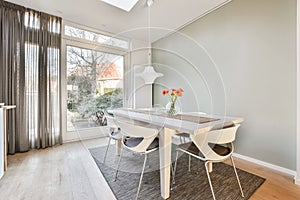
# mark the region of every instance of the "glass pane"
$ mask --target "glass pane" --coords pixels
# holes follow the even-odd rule
[[[69,26],[66,25],[65,28],[65,35],[69,36],[83,39],[91,41],[96,42],[103,44],[109,45],[126,49],[130,48],[129,47],[129,45],[127,41],[116,38],[111,37],[85,30]]]
[[[105,109],[118,108],[123,106],[123,79],[124,57],[119,55],[110,54],[76,47],[71,46],[67,46],[67,90],[68,94],[67,101],[67,131],[72,131],[76,129],[80,129],[106,125],[103,116],[102,110]]]

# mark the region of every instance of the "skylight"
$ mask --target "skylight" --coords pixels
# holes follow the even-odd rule
[[[139,0],[102,0],[102,1],[111,5],[119,8],[124,10],[128,12],[133,8],[138,1]]]

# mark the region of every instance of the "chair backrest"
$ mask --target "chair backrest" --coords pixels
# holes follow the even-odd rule
[[[113,129],[116,130],[119,128],[116,123],[115,120],[116,119],[112,116],[106,113],[105,112],[105,117],[107,121],[107,125],[108,127]]]
[[[145,127],[136,125],[133,124],[128,122],[122,121],[118,118],[117,119],[116,124],[120,127],[121,131],[121,135],[122,134],[124,139],[128,137],[131,138],[143,138],[141,142],[136,146],[132,147],[125,147],[133,151],[138,152],[146,152],[147,149],[153,141],[158,135],[159,132],[158,129]]]
[[[206,160],[221,160],[225,158],[223,157],[229,157],[232,152],[229,154],[225,156],[222,156],[218,154],[213,151],[209,144],[225,144],[232,143],[235,139],[237,130],[240,126],[241,125],[237,124],[233,126],[228,128],[227,128],[215,130],[204,133],[194,134],[196,135],[191,135],[191,139],[201,152]],[[232,151],[233,151],[233,145],[232,147]]]

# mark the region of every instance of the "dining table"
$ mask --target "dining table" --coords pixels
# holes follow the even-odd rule
[[[212,130],[225,128],[234,124],[239,124],[245,120],[241,117],[234,117],[223,115],[212,115],[196,112],[189,112],[173,114],[172,115],[167,113],[166,110],[157,108],[145,109],[140,109],[122,108],[113,110],[114,116],[128,120],[130,120],[147,124],[157,127],[159,130],[159,154],[160,176],[160,181],[161,195],[164,200],[170,197],[170,174],[172,143],[172,136],[178,133],[201,134]]]

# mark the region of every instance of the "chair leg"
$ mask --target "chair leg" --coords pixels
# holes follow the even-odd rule
[[[114,180],[115,182],[117,179],[117,177],[118,173],[121,160],[123,152],[123,148],[121,148],[121,151],[117,166],[117,167]]]
[[[205,162],[205,166],[206,172],[208,179],[212,194],[214,200],[215,200],[215,196],[213,188],[210,177],[209,172],[208,166],[209,162]]]
[[[104,158],[103,163],[105,164],[106,159],[108,151],[110,145],[111,139],[111,137],[109,137],[108,145],[107,146]]]
[[[171,172],[170,176],[171,174],[170,181],[170,190],[172,191],[173,190],[173,186],[172,181],[173,180],[174,168],[171,160],[170,169],[170,174]]]
[[[235,174],[237,179],[241,194],[242,197],[244,197],[244,195],[240,182],[236,169],[233,158],[234,157],[230,156],[232,165],[234,169]]]
[[[172,176],[173,174],[172,179],[171,186],[171,190],[173,190],[173,186],[175,183],[175,177],[177,165],[178,156],[178,152],[177,150],[176,155],[175,162],[173,171]]]
[[[144,162],[142,170],[140,179],[137,192],[136,196],[136,200],[138,199],[138,197],[141,185],[143,176],[146,163],[147,159],[147,154],[145,154]]]
[[[189,155],[189,159],[188,170],[190,173],[191,169],[191,155]]]

